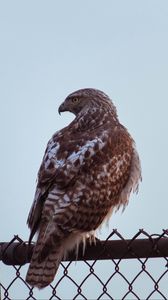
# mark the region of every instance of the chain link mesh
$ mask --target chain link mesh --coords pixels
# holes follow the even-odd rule
[[[89,259],[89,252],[88,252],[86,261],[84,256],[83,260],[62,262],[54,281],[50,286],[42,290],[31,288],[25,281],[25,275],[27,271],[27,264],[20,266],[19,263],[21,256],[15,249],[20,245],[24,245],[26,250],[21,249],[22,252],[27,250],[26,244],[17,235],[8,243],[1,243],[1,261],[1,281],[0,285],[1,291],[1,300],[26,299],[60,299],[75,299],[79,300],[88,299],[99,299],[103,300],[108,299],[168,299],[168,242],[168,230],[163,230],[162,234],[149,234],[143,230],[141,230],[129,240],[126,240],[117,230],[113,230],[106,241],[101,242],[101,252],[100,250],[99,240],[94,248],[94,253],[100,253],[93,261],[93,252]],[[119,254],[120,258],[116,258],[117,254],[113,253],[113,247],[107,243],[114,240],[121,241],[122,244],[117,244]],[[7,249],[16,242],[17,247],[13,248],[11,253],[7,255]],[[17,265],[11,265],[14,258],[17,262]],[[145,245],[150,245],[147,250]],[[4,261],[8,266],[3,263]]]

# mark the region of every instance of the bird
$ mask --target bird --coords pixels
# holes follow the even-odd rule
[[[55,133],[49,141],[37,176],[37,185],[33,204],[30,210],[27,222],[30,229],[30,235],[29,242],[30,244],[35,234],[37,236],[32,256],[26,277],[26,282],[31,286],[41,289],[51,284],[54,279],[59,266],[62,259],[67,256],[70,251],[77,249],[80,243],[85,243],[89,237],[93,241],[97,231],[110,216],[121,207],[124,209],[128,203],[131,192],[137,192],[139,184],[142,178],[141,173],[141,164],[134,140],[126,128],[120,123],[115,105],[108,95],[102,91],[94,88],[84,88],[73,92],[67,96],[58,109],[59,114],[67,111],[73,113],[75,117],[69,125]]]

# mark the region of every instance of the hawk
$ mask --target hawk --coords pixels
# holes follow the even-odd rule
[[[55,133],[49,141],[38,174],[38,178],[37,187],[33,204],[28,217],[28,225],[31,231],[29,243],[37,232],[37,239],[26,278],[26,281],[33,287],[43,288],[50,284],[53,280],[62,259],[69,251],[78,246],[81,241],[85,241],[89,237],[93,237],[97,228],[110,216],[113,211],[123,206],[123,208],[127,205],[131,191],[137,191],[139,182],[141,179],[141,169],[139,157],[135,147],[135,143],[128,131],[119,121],[116,109],[113,103],[105,93],[99,90],[90,88],[86,88],[74,92],[68,96],[59,108],[59,113],[66,111],[75,114],[75,119],[66,127]]]

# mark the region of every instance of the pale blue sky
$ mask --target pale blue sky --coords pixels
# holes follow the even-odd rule
[[[129,205],[123,214],[119,212],[111,218],[109,230],[103,230],[100,236],[103,240],[113,228],[117,228],[127,237],[131,237],[139,228],[143,228],[152,233],[161,232],[162,228],[167,228],[167,189],[168,141],[167,137],[168,125],[167,117],[168,105],[168,0],[120,0],[116,1],[112,0],[101,1],[97,0],[46,1],[40,0],[30,1],[0,1],[0,94],[1,104],[0,117],[1,153],[0,157],[1,173],[1,207],[0,216],[1,224],[0,241],[9,241],[15,233],[27,241],[29,232],[26,225],[26,221],[29,209],[33,200],[37,172],[48,140],[55,131],[66,125],[73,119],[72,115],[66,113],[59,116],[57,110],[60,104],[69,93],[79,88],[90,87],[101,89],[112,98],[118,110],[119,119],[128,129],[135,139],[142,163],[143,179],[138,196],[131,197]]]

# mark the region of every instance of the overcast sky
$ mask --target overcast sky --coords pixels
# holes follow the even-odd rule
[[[90,87],[101,89],[112,98],[117,108],[120,121],[124,124],[135,139],[142,164],[143,181],[140,187],[138,196],[131,197],[130,202],[124,213],[119,212],[111,218],[109,230],[104,229],[99,237],[104,240],[113,228],[117,228],[125,237],[132,237],[140,227],[151,233],[160,233],[162,229],[168,226],[167,174],[168,156],[168,120],[168,0],[117,0],[110,0],[102,1],[96,0],[46,1],[40,0],[32,1],[10,0],[0,2],[0,96],[1,102],[0,119],[1,153],[0,157],[1,173],[1,201],[0,220],[1,224],[0,241],[8,241],[17,233],[23,240],[27,240],[29,233],[26,223],[28,213],[33,200],[36,183],[36,177],[43,155],[48,140],[54,132],[69,124],[74,117],[69,113],[58,115],[58,107],[69,93],[79,88]]]

